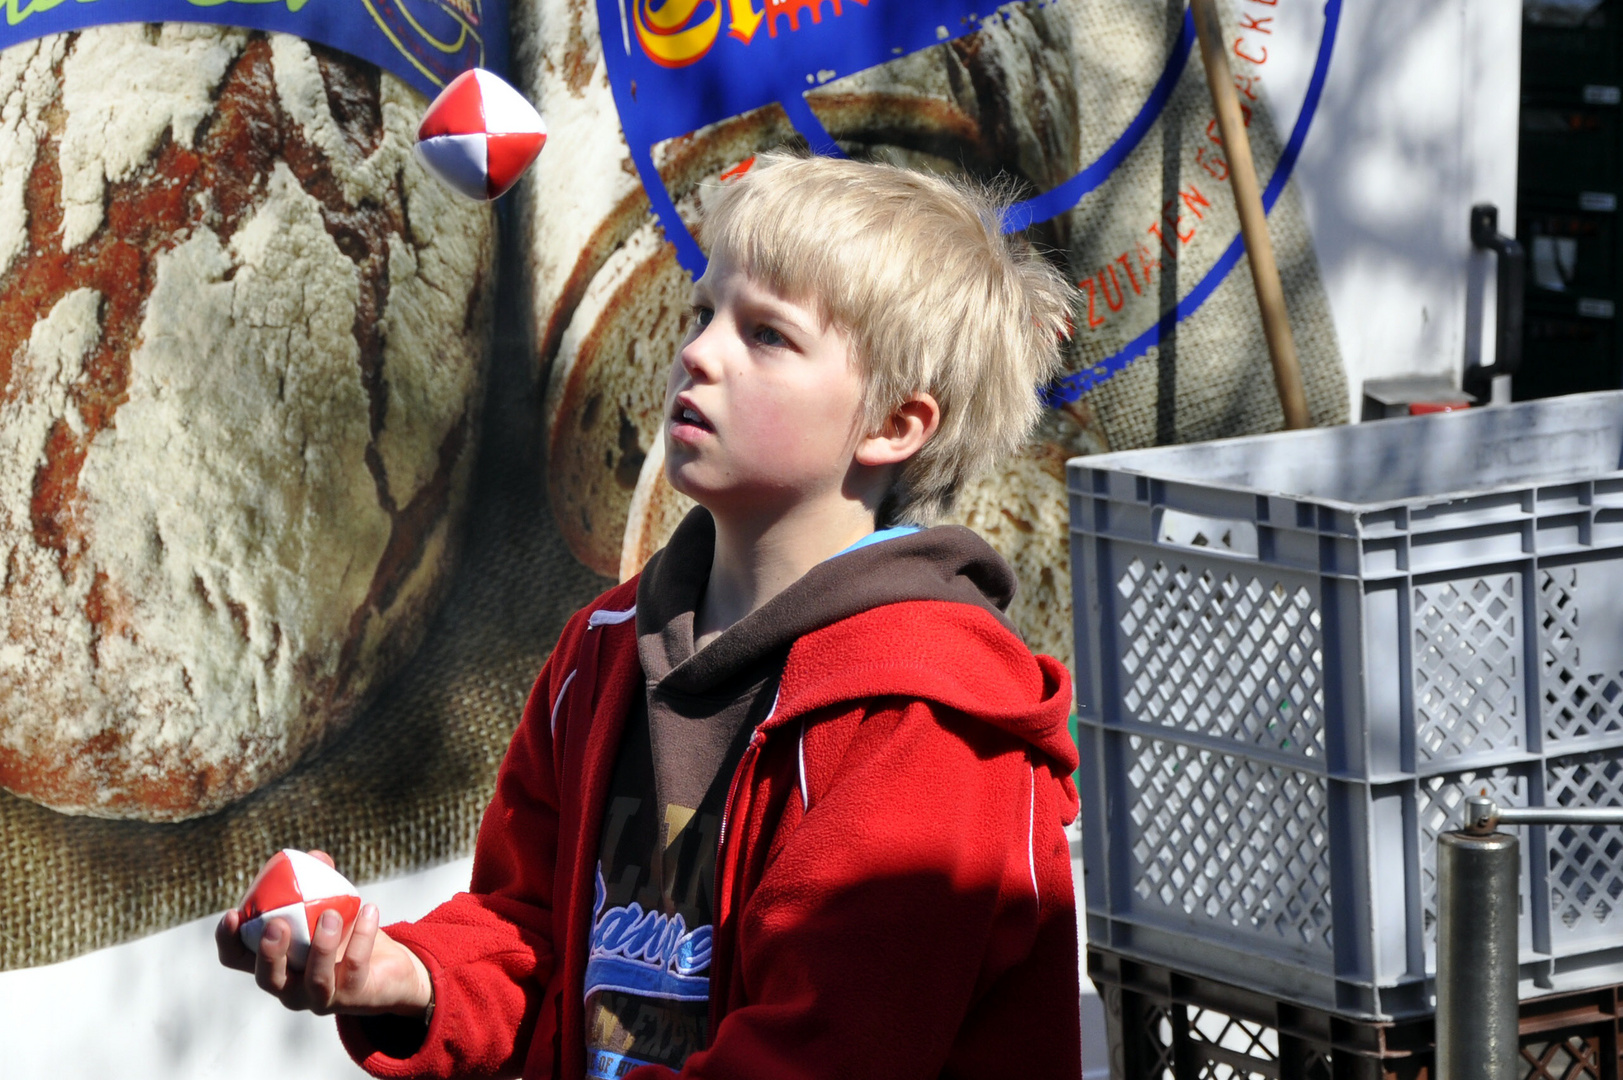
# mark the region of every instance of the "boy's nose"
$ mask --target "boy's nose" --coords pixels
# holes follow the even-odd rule
[[[689,376],[698,382],[713,377],[718,363],[715,353],[715,345],[710,328],[706,327],[683,346],[678,357],[680,363]]]

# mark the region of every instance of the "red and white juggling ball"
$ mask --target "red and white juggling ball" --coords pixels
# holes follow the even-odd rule
[[[239,933],[245,945],[256,954],[268,923],[273,918],[285,918],[292,929],[292,944],[287,956],[290,968],[303,969],[308,954],[311,939],[319,917],[327,910],[337,911],[342,920],[341,940],[347,940],[361,905],[361,899],[355,888],[343,875],[308,853],[294,849],[283,849],[267,862],[249,888],[239,908],[241,921]]]
[[[480,200],[493,200],[510,189],[539,154],[547,138],[545,123],[537,111],[509,84],[490,72],[476,67],[454,78],[431,104],[418,129],[417,152],[428,168],[454,189],[467,197]]]

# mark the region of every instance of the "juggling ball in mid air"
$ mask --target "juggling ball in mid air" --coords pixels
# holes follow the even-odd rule
[[[346,942],[360,909],[361,899],[355,888],[343,875],[308,853],[294,849],[283,849],[268,861],[250,886],[239,908],[241,921],[239,933],[245,945],[256,954],[269,921],[275,918],[285,918],[291,927],[293,940],[288,955],[288,965],[296,970],[304,967],[317,921],[326,910],[335,910],[342,920],[341,940]]]
[[[476,68],[465,72],[450,82],[429,107],[418,129],[417,153],[429,169],[455,190],[472,199],[493,200],[509,190],[538,156],[547,138],[545,125],[540,115],[513,87],[489,71]]]

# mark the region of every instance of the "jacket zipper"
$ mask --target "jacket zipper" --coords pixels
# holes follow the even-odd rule
[[[715,927],[719,930],[723,905],[730,897],[723,890],[726,867],[726,845],[734,804],[740,788],[742,778],[749,769],[765,740],[765,733],[761,725],[752,732],[749,743],[736,768],[730,783],[718,832],[715,876],[713,882]],[[709,1030],[706,1035],[705,1046],[711,1045],[714,1037],[720,1006],[714,991],[714,978],[717,972],[713,966],[711,973],[712,990],[709,1005]]]
[[[717,858],[718,878],[715,884],[717,898],[721,896],[719,875],[721,867],[725,865],[723,855],[734,802],[742,776],[765,741],[765,733],[761,727],[757,727],[752,734],[744,755],[741,758],[731,781],[719,829]]]
[[[717,889],[714,895],[719,898],[719,873],[723,863],[721,857],[725,842],[734,799],[746,765],[764,743],[766,725],[776,716],[781,694],[781,682],[775,693],[771,708],[763,721],[754,728],[748,746],[737,767],[731,780],[718,834],[717,879],[713,886]]]

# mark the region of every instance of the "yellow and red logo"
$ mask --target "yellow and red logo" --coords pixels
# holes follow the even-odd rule
[[[766,22],[769,36],[777,37],[779,18],[788,17],[790,31],[799,31],[801,14],[808,11],[813,23],[820,23],[823,0],[764,0],[764,8],[758,8],[755,0],[665,0],[656,8],[652,0],[633,0],[633,18],[638,42],[647,57],[661,67],[678,68],[696,63],[707,54],[719,38],[725,8],[729,25],[729,35],[746,45],[751,43],[762,22]],[[842,15],[842,0],[831,0],[834,16]],[[707,6],[708,13],[699,18],[700,9]],[[869,0],[852,0],[865,7]]]

